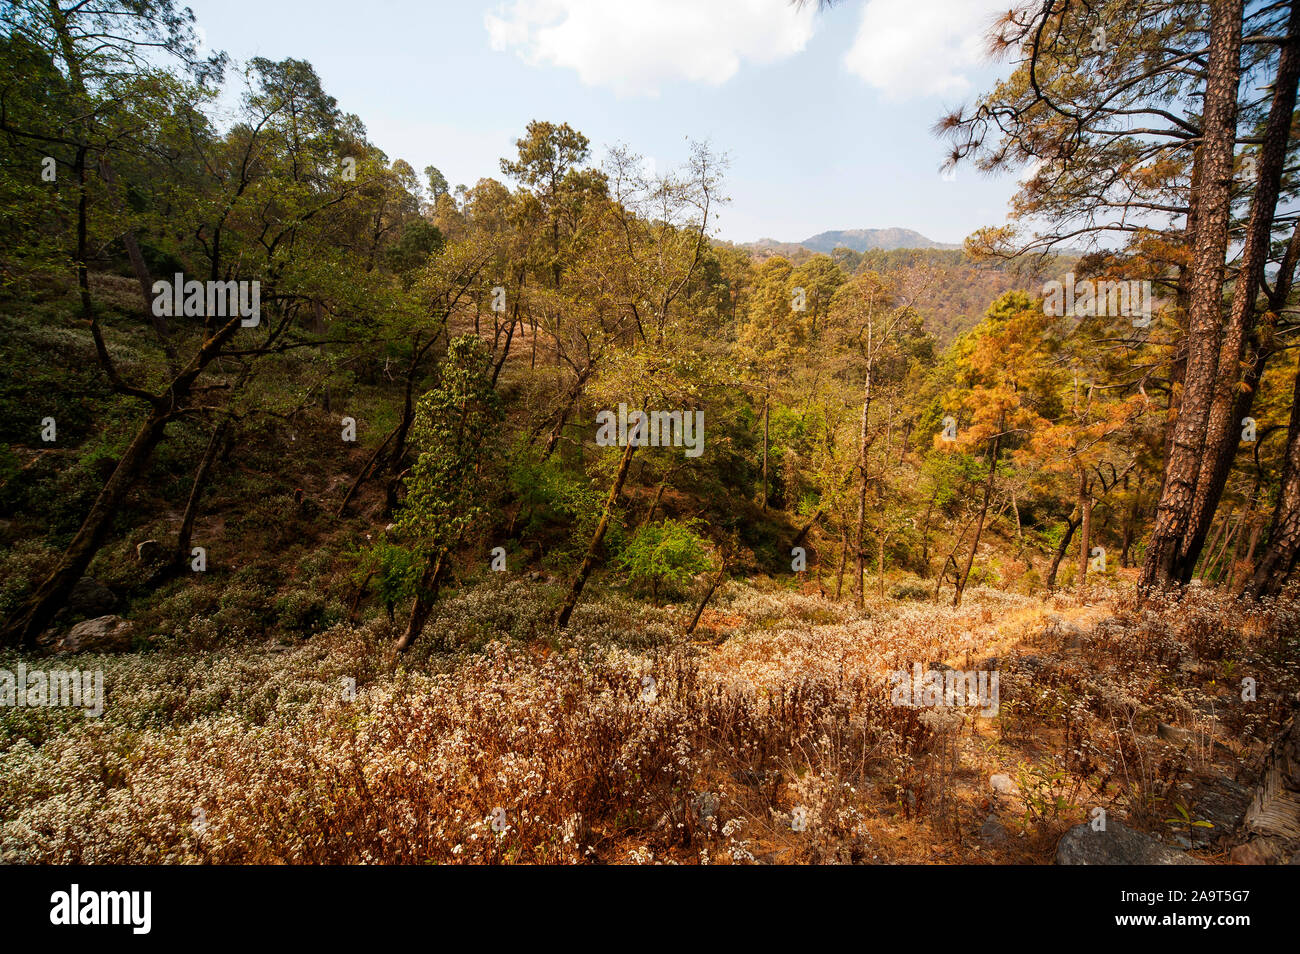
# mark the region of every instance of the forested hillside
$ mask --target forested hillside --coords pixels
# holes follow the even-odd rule
[[[918,292],[912,303],[928,333],[934,336],[940,346],[950,345],[958,335],[978,325],[988,305],[1004,292],[1015,290],[1031,294],[1040,292],[1046,278],[1063,278],[1079,255],[1070,253],[1006,261],[956,250],[923,248],[869,249],[862,253],[841,245],[828,253],[817,253],[802,245],[750,243],[753,264],[760,265],[775,257],[803,267],[815,258],[827,258],[845,275],[869,271],[902,283],[915,283]]]
[[[166,0],[7,3],[0,41],[0,669],[98,672],[100,713],[8,700],[0,711],[0,855],[12,862],[1052,862],[1101,815],[1183,861],[1288,861],[1300,843],[1244,817],[1297,704],[1300,464],[1295,275],[1300,4],[1118,2],[1107,6],[1109,44],[1093,48],[1091,12],[1080,4],[1022,4],[993,30],[1010,76],[938,123],[953,164],[1026,169],[1007,223],[976,232],[962,248],[761,251],[716,238],[729,175],[725,144],[693,142],[682,166],[658,173],[628,145],[595,152],[606,134],[540,114],[474,183],[449,184],[433,156],[389,156],[304,59],[234,61],[197,49],[193,16]],[[980,706],[952,704],[952,673],[981,686]],[[900,702],[898,673],[917,673],[916,700]]]

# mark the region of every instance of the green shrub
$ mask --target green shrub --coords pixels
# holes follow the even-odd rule
[[[337,605],[328,603],[322,595],[312,590],[296,589],[278,597],[275,603],[275,609],[280,627],[287,635],[307,636],[328,628],[339,620],[342,615]]]
[[[916,601],[929,600],[933,598],[933,587],[918,579],[910,579],[897,582],[891,585],[888,590],[889,597],[896,600],[905,600]]]
[[[416,553],[408,548],[394,543],[382,536],[378,541],[358,554],[358,568],[354,577],[359,585],[369,577],[376,582],[377,594],[391,618],[396,605],[406,598],[413,596],[422,570],[422,565]]]
[[[660,587],[664,585],[673,590],[678,590],[697,574],[710,570],[712,565],[707,552],[707,541],[693,530],[700,521],[667,519],[643,527],[636,531],[618,556],[616,563],[636,586],[649,584],[653,598],[658,602]]]

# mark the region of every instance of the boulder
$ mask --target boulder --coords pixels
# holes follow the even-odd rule
[[[1000,823],[995,815],[990,814],[983,823],[979,832],[979,836],[982,842],[987,845],[1001,844],[1007,840],[1008,836],[1007,829]]]
[[[1060,639],[1064,649],[1082,649],[1091,635],[1090,631],[1075,623],[1054,614],[1049,619],[1048,634]]]
[[[1008,775],[999,773],[991,776],[989,781],[991,789],[998,794],[1011,795],[1017,793],[1017,787],[1012,779]]]
[[[1250,841],[1233,847],[1230,853],[1231,863],[1242,865],[1271,865],[1287,863],[1288,852],[1282,839],[1267,837],[1256,837]]]
[[[1157,726],[1157,734],[1162,740],[1178,743],[1186,743],[1193,740],[1193,734],[1188,730],[1176,727],[1160,722]]]
[[[95,618],[111,612],[116,606],[117,600],[114,594],[105,585],[90,577],[83,577],[74,586],[59,614],[60,618],[74,617]]]
[[[1088,822],[1072,827],[1058,842],[1054,863],[1061,865],[1198,865],[1206,863],[1145,834],[1131,829],[1114,819],[1108,819],[1105,830],[1095,831]]]
[[[1252,796],[1249,788],[1229,778],[1217,777],[1204,781],[1189,804],[1197,817],[1210,822],[1214,826],[1211,830],[1203,827],[1193,828],[1191,833],[1194,841],[1208,845],[1233,832],[1240,826]]]
[[[67,653],[90,652],[108,653],[113,652],[125,652],[131,650],[131,624],[119,616],[105,615],[97,618],[78,623],[61,639],[56,647],[56,651]]]
[[[150,539],[142,541],[136,545],[136,554],[137,562],[143,565],[152,565],[160,559],[162,554],[162,548],[160,542],[154,539]]]

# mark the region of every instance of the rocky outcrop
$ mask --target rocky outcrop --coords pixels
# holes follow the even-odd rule
[[[86,618],[98,617],[111,612],[117,605],[117,599],[114,593],[102,583],[90,577],[84,577],[76,583],[56,618],[60,619],[81,617]]]
[[[1058,843],[1055,859],[1056,864],[1065,865],[1198,865],[1206,863],[1180,850],[1165,844],[1148,835],[1129,828],[1116,820],[1108,820],[1104,830],[1094,830],[1089,823],[1080,824],[1069,830]]]
[[[123,652],[130,651],[132,626],[129,622],[117,616],[107,615],[78,623],[56,645],[56,652],[67,653],[87,652],[104,653]]]

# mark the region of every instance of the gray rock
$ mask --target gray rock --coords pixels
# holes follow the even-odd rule
[[[990,786],[995,793],[1008,795],[1015,794],[1018,790],[1015,784],[1009,776],[1005,774],[999,773],[991,776],[989,780]]]
[[[113,593],[104,585],[91,577],[83,577],[73,588],[59,614],[60,618],[81,616],[89,619],[110,613],[116,606],[117,600]]]
[[[1164,723],[1159,723],[1157,727],[1157,733],[1160,738],[1167,741],[1182,743],[1191,741],[1193,735],[1190,731],[1172,726]]]
[[[1148,835],[1131,829],[1114,819],[1108,819],[1105,831],[1094,831],[1089,823],[1080,824],[1067,831],[1058,844],[1054,863],[1061,865],[1200,865],[1206,863],[1177,849],[1162,843]]]
[[[66,653],[89,652],[125,652],[131,650],[131,623],[117,616],[107,615],[79,623],[73,627],[69,633],[61,639],[56,647],[56,651]]]
[[[1233,864],[1246,865],[1275,865],[1284,863],[1287,858],[1287,849],[1282,839],[1263,836],[1233,847],[1230,853],[1230,859]]]
[[[1091,635],[1090,631],[1070,621],[1060,620],[1054,627],[1056,635],[1062,639],[1064,649],[1081,649],[1089,639]]]
[[[989,815],[982,824],[979,833],[980,840],[987,844],[999,844],[1005,842],[1008,837],[1007,829],[1000,823],[994,815]]]
[[[1210,822],[1215,827],[1209,830],[1202,828],[1194,830],[1194,835],[1199,832],[1208,832],[1215,836],[1236,830],[1241,823],[1251,799],[1252,793],[1248,787],[1226,777],[1216,777],[1206,781],[1198,791],[1192,804],[1194,815]]]
[[[1061,639],[1065,648],[1070,649],[1077,649],[1081,647],[1090,635],[1089,631],[1078,625],[1061,617],[1057,614],[1049,614],[1043,636]]]

